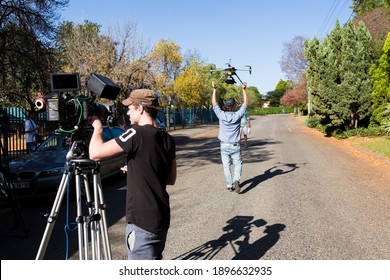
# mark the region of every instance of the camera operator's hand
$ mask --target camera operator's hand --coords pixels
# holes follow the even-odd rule
[[[242,89],[246,89],[247,87],[247,82],[244,82],[242,85]]]
[[[217,84],[216,86],[215,82],[212,82],[212,88],[215,89],[217,88]]]
[[[98,130],[102,128],[103,127],[102,123],[98,117],[96,116],[92,116],[90,120],[91,120],[91,124],[94,129],[98,129]]]

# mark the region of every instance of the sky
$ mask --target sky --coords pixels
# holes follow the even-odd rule
[[[226,68],[228,62],[237,69],[246,69],[246,65],[252,65],[252,75],[247,71],[237,71],[238,76],[250,86],[256,86],[262,95],[274,90],[278,82],[287,78],[281,70],[280,63],[285,43],[291,42],[294,37],[301,36],[311,40],[315,35],[320,39],[324,38],[334,27],[336,20],[343,24],[352,18],[352,0],[273,0],[162,0],[70,0],[69,5],[60,12],[63,20],[81,23],[85,20],[101,25],[102,33],[109,27],[130,23],[136,23],[138,35],[142,37],[144,41],[152,46],[162,39],[169,39],[179,45],[183,54],[189,51],[196,51],[205,62],[215,64],[217,68]]]

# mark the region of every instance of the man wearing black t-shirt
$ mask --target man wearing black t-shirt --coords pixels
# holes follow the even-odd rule
[[[152,90],[144,89],[133,90],[130,96],[121,103],[128,108],[128,113],[132,126],[120,136],[107,142],[102,141],[102,122],[96,117],[91,118],[94,131],[90,141],[89,152],[90,159],[96,161],[123,152],[127,154],[127,186],[126,209],[126,242],[129,259],[140,259],[145,260],[162,259],[162,253],[164,249],[168,230],[170,223],[170,211],[169,196],[166,190],[166,185],[174,185],[176,178],[176,147],[173,138],[163,129],[157,127],[155,119],[159,109],[158,99]]]

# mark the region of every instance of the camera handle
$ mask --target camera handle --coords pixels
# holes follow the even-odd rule
[[[105,212],[106,206],[104,202],[100,174],[100,163],[87,159],[70,159],[65,164],[64,171],[51,212],[48,216],[45,231],[35,260],[42,260],[44,256],[56,221],[59,214],[60,207],[69,181],[75,172],[76,198],[77,214],[76,221],[78,225],[78,236],[79,260],[87,260],[90,258],[94,260],[106,259],[111,260],[111,252]],[[88,212],[86,216],[83,212],[82,196],[83,198],[81,183],[82,178],[84,183]],[[88,174],[92,174],[93,184],[93,196],[91,196],[89,185]],[[91,241],[90,245],[88,240]]]

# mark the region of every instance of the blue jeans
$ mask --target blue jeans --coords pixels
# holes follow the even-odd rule
[[[239,142],[234,144],[221,142],[220,147],[222,163],[223,163],[224,173],[227,187],[231,187],[234,181],[240,183],[242,171],[242,163],[240,143]],[[230,168],[231,162],[233,165],[233,179]]]
[[[168,230],[165,230],[160,233],[156,234],[147,231],[133,224],[127,224],[126,231],[126,244],[128,255],[129,260],[162,260],[162,253],[165,247],[166,239]]]

